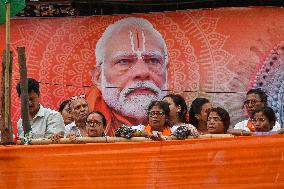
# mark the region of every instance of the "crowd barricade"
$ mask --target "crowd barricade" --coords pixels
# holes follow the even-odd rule
[[[107,137],[77,137],[76,140],[71,140],[68,138],[62,138],[58,141],[55,142],[50,139],[44,139],[46,138],[40,139],[32,139],[30,143],[28,144],[33,145],[37,145],[56,144],[54,143],[61,144],[74,144],[97,143],[105,143],[124,142],[134,142],[153,141],[151,139],[143,137],[133,137],[129,139],[121,137],[111,137],[105,136]],[[229,138],[234,137],[233,135],[229,134],[206,134],[204,135],[200,135],[199,139],[200,138],[206,139],[207,137],[208,139],[215,138]],[[164,140],[173,140],[173,138],[171,137],[164,137]],[[190,136],[185,140],[190,140],[195,139],[191,136]],[[18,140],[17,143],[18,144],[24,144],[22,141]]]
[[[162,141],[140,142],[141,138],[124,139],[112,137],[92,138],[85,138],[76,142],[86,142],[90,144],[61,144],[35,145],[37,140],[32,141],[34,145],[24,145],[0,146],[0,188],[121,188],[126,189],[130,188],[181,189],[227,188],[234,189],[254,188],[269,189],[284,189],[284,135],[263,136],[231,137],[227,135],[219,135],[223,137],[214,139],[215,135],[207,135],[207,138]]]

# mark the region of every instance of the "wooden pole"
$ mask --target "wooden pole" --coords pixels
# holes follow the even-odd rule
[[[3,53],[2,72],[2,82],[1,89],[2,87],[1,102],[1,123],[0,127],[1,131],[1,143],[4,144],[13,144],[13,132],[11,124],[11,97],[9,101],[6,101],[5,96],[7,92],[7,89],[5,85],[8,83],[8,86],[9,90],[7,95],[10,97],[11,95],[11,79],[7,82],[5,76],[7,69],[10,76],[11,78],[12,73],[12,65],[13,59],[12,52],[9,57],[10,59],[10,63],[9,68],[5,67],[7,66],[6,57],[6,52]],[[4,120],[7,119],[7,122]]]
[[[2,133],[5,129],[4,119],[5,111],[5,105],[4,101],[5,95],[5,84],[4,86],[5,80],[5,74],[6,58],[6,52],[4,49],[2,56],[2,68],[1,72],[2,70],[1,79],[1,116],[0,129]],[[1,137],[1,141],[3,141],[2,138],[2,134]]]
[[[25,136],[30,133],[31,128],[29,120],[29,105],[28,98],[29,100],[28,93],[28,86],[27,73],[26,62],[25,47],[17,47],[19,66],[20,74],[20,78],[21,96],[21,112],[22,124]]]
[[[3,120],[1,131],[1,142],[4,144],[9,144],[13,143],[13,139],[11,123],[11,84],[12,68],[11,61],[12,63],[11,57],[12,59],[10,48],[10,3],[9,1],[6,5],[6,46],[5,61],[5,66],[3,66],[3,70],[4,76],[3,75],[2,80],[4,87],[2,92],[5,96],[2,95],[4,102],[3,104],[2,102],[2,122]]]
[[[137,142],[152,141],[151,139],[143,137],[133,137],[130,139],[128,139],[120,137],[77,137],[76,140],[71,140],[68,138],[61,138],[56,144],[77,144],[96,143],[105,143],[124,142]],[[32,139],[30,143],[30,145],[38,145],[55,144],[51,139],[47,139],[43,138],[44,139]],[[25,144],[24,141],[17,140],[17,144]]]
[[[10,56],[10,3],[6,3],[6,58],[5,73],[5,77],[4,84],[5,88],[4,93],[5,94],[4,99],[4,108],[5,112],[4,117],[4,126],[7,130],[10,120],[9,121],[10,114],[10,107],[11,101],[10,90],[10,82],[11,76],[9,73],[10,63],[11,65]]]

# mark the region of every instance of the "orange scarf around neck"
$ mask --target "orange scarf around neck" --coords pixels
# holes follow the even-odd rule
[[[167,126],[163,128],[162,135],[165,136],[170,136],[171,134],[170,128]],[[149,134],[152,134],[152,129],[150,125],[149,124],[144,127],[144,131]]]
[[[253,126],[251,119],[249,119],[247,125],[247,126],[251,132],[255,132],[255,128]]]
[[[121,115],[110,109],[104,100],[101,92],[97,87],[93,88],[87,96],[87,100],[90,112],[93,111],[100,111],[105,117],[107,122],[106,133],[109,136],[114,136],[115,129],[121,126],[122,124],[130,126],[133,125],[130,121]]]

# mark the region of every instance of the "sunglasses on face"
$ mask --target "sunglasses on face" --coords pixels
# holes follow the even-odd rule
[[[98,126],[102,124],[102,123],[96,120],[87,120],[86,123],[87,124],[91,126]]]
[[[85,94],[81,94],[81,95],[74,96],[69,99],[74,100],[75,100],[83,98],[84,100],[86,97],[86,95]]]
[[[151,117],[156,116],[161,117],[165,115],[165,112],[155,111],[151,111],[147,113],[149,114],[148,115]]]
[[[250,105],[248,104],[254,105],[258,103],[258,102],[262,102],[259,100],[246,100],[245,102],[244,100],[244,105]]]

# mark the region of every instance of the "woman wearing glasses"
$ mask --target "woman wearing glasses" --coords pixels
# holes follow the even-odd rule
[[[76,132],[70,132],[68,136],[67,136],[71,141],[75,141],[77,137],[101,137],[106,136],[105,133],[106,125],[107,125],[105,116],[100,112],[96,111],[88,113],[86,121],[86,132],[80,133],[80,135],[76,134]]]
[[[168,103],[163,101],[152,101],[148,107],[147,118],[148,116],[148,124],[144,126],[145,125],[132,126],[130,131],[129,129],[128,133],[134,131],[128,136],[124,134],[119,134],[120,137],[123,137],[128,138],[136,136],[143,137],[147,137],[153,140],[164,140],[164,136],[169,136],[171,135],[171,131],[168,123],[169,115],[170,111]],[[127,128],[129,127],[125,126],[127,130]]]
[[[168,123],[169,115],[170,111],[168,103],[161,101],[152,101],[148,107],[148,125],[145,126],[143,130],[148,136],[150,138],[154,140],[160,140],[162,136],[169,136],[171,135],[171,131],[169,126]]]
[[[104,115],[100,112],[96,111],[92,112],[90,112],[87,117],[86,124],[87,136],[90,137],[100,137],[105,136],[106,123],[106,119]]]

